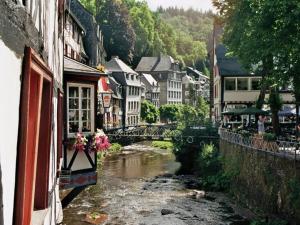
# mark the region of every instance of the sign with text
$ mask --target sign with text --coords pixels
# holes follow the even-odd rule
[[[103,103],[103,107],[105,108],[109,108],[110,107],[111,99],[112,95],[109,93],[102,93]]]

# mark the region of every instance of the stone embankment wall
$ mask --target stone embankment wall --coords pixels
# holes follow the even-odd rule
[[[220,140],[220,150],[224,160],[224,171],[232,177],[231,192],[237,200],[253,210],[265,213],[269,215],[278,215],[288,220],[294,221],[295,224],[300,224],[300,161],[297,161],[272,155],[268,153],[262,152],[236,145]]]

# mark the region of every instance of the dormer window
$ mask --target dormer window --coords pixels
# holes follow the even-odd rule
[[[129,74],[126,74],[126,79],[129,80]]]
[[[131,75],[131,80],[134,80],[134,75]]]

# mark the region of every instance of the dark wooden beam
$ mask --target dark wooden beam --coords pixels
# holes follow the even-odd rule
[[[88,185],[85,186],[77,187],[72,190],[68,195],[63,198],[61,202],[62,206],[62,208],[66,208],[80,193],[88,187]]]

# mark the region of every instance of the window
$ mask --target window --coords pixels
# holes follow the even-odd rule
[[[129,74],[126,74],[126,78],[128,81],[129,77]]]
[[[217,98],[217,85],[215,85],[214,88],[214,97]]]
[[[68,97],[67,95],[68,100],[67,109],[68,115],[67,120],[68,118],[68,136],[74,136],[78,132],[89,133],[94,132],[94,125],[93,120],[94,116],[94,86],[92,85],[78,84],[68,83]]]
[[[74,59],[75,59],[74,53],[75,55],[75,53],[73,49],[71,49],[71,58]]]
[[[225,90],[228,91],[235,91],[236,89],[236,79],[234,78],[225,78]],[[216,94],[215,95],[216,97]]]
[[[131,80],[134,80],[134,75],[131,75]]]
[[[237,78],[237,90],[248,90],[248,80],[250,79],[246,78]]]
[[[65,53],[64,53],[66,57],[68,54],[68,46],[69,45],[65,44]]]
[[[259,78],[252,78],[251,81],[251,90],[260,90],[260,85],[261,79]]]
[[[48,197],[49,184],[50,150],[52,130],[51,124],[52,118],[52,103],[53,77],[49,69],[45,66],[43,62],[32,49],[28,48],[24,58],[25,62],[24,70],[22,76],[22,89],[20,111],[19,143],[18,148],[16,185],[14,215],[15,225],[29,225],[31,220],[33,210],[38,210],[47,209],[49,200]]]

